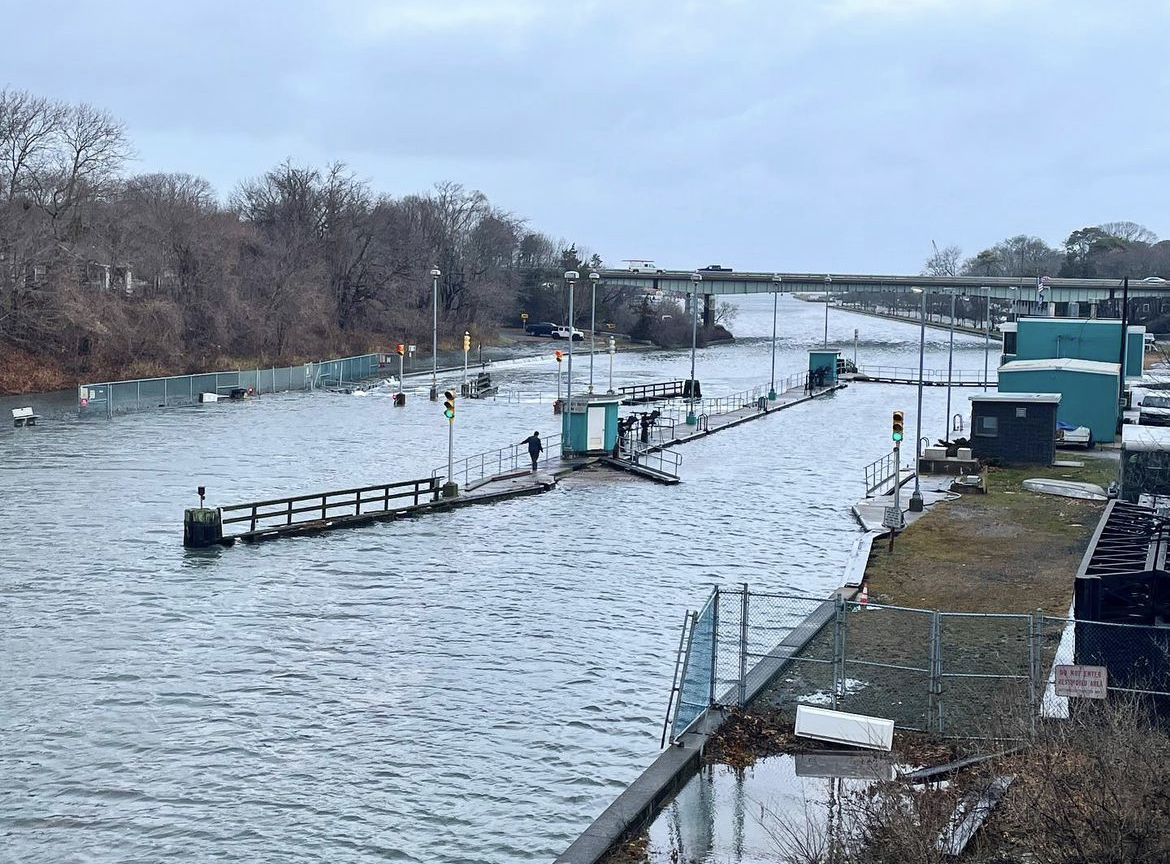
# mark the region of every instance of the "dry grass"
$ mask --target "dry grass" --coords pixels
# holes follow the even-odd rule
[[[1071,600],[1075,573],[1104,504],[1025,491],[1021,484],[1025,478],[1048,478],[1091,482],[1105,486],[1116,476],[1117,463],[1113,458],[1077,455],[1086,464],[1081,468],[1044,467],[988,469],[988,493],[937,504],[900,535],[891,554],[884,542],[875,543],[866,571],[871,601],[899,605],[973,612],[1030,612],[1040,608],[1063,615]]]

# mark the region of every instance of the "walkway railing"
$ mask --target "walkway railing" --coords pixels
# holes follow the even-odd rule
[[[974,370],[952,370],[949,376],[946,370],[923,370],[922,379],[925,384],[947,384],[948,380],[954,385],[979,385],[995,382],[986,380],[982,371]],[[917,367],[881,366],[860,366],[857,373],[868,378],[894,382],[915,383],[919,380],[919,371]]]
[[[678,397],[683,393],[684,383],[681,379],[672,381],[626,386],[617,388],[623,400],[630,400],[640,402],[653,401]]]
[[[436,500],[441,487],[433,477],[364,487],[251,502],[220,507],[221,514],[236,513],[240,515],[222,517],[222,525],[247,523],[247,533],[269,530],[287,530],[298,526],[305,527],[311,523],[346,518],[381,515]],[[225,534],[225,538],[242,536]]]
[[[531,467],[531,459],[525,444],[513,444],[506,447],[481,453],[455,460],[452,466],[452,475],[446,482],[456,482],[464,492],[478,481],[509,472]],[[544,448],[537,466],[546,468],[560,459],[561,447],[561,434],[541,438]],[[447,464],[432,469],[431,477],[437,481],[447,476]]]
[[[896,460],[895,453],[893,451],[864,467],[866,491],[866,497],[885,494],[893,488],[891,484],[897,480]],[[887,486],[891,486],[889,490],[885,490]]]
[[[678,470],[682,460],[682,454],[651,444],[627,437],[622,443],[621,452],[631,463],[674,477],[678,477]]]

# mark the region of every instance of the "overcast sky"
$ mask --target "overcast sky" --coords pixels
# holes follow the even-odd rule
[[[1056,246],[1074,229],[1106,221],[1131,220],[1170,236],[1170,3],[1163,0],[768,0],[329,0],[204,0],[176,3],[7,0],[0,84],[104,108],[125,122],[139,156],[131,171],[183,171],[206,177],[225,198],[235,185],[289,158],[303,165],[343,160],[378,190],[395,195],[426,191],[440,180],[462,182],[540,230],[600,253],[610,265],[645,257],[671,269],[720,264],[738,269],[891,273],[919,273],[934,241],[971,255],[1007,236],[1028,232]]]

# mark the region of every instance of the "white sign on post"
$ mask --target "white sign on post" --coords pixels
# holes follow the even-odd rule
[[[1107,698],[1107,668],[1100,666],[1070,665],[1056,665],[1054,687],[1056,696],[1102,699]]]
[[[899,529],[903,528],[903,516],[899,507],[886,507],[884,511],[883,526],[888,528]]]

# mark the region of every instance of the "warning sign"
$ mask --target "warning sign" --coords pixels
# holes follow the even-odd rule
[[[1068,665],[1056,665],[1055,670],[1055,694],[1060,696],[1105,699],[1107,695],[1107,668],[1100,666]]]

